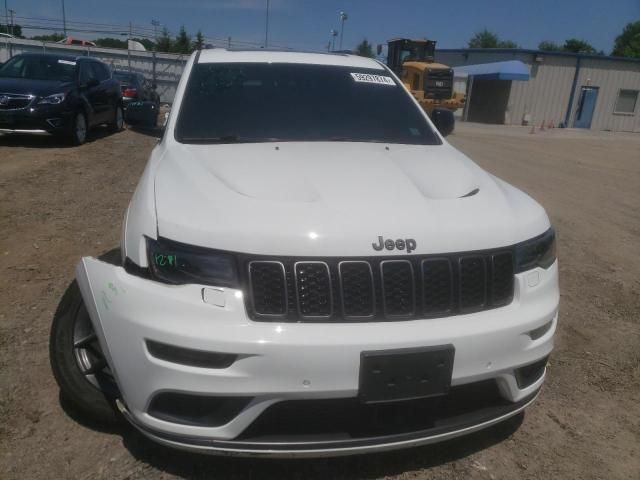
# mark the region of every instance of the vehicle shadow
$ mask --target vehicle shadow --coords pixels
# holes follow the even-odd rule
[[[36,148],[74,148],[77,147],[65,138],[52,135],[32,135],[10,134],[0,134],[0,146],[7,147]],[[85,144],[89,144],[115,134],[106,127],[97,127],[91,129],[87,136]]]

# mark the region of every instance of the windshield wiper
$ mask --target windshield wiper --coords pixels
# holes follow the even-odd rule
[[[384,140],[369,138],[365,138],[343,137],[332,137],[320,141],[337,142],[349,142],[372,143],[391,143]]]
[[[199,144],[220,144],[243,143],[260,143],[280,141],[283,139],[272,137],[274,138],[244,137],[237,135],[222,135],[224,136],[202,137],[180,137],[179,140],[181,142]]]

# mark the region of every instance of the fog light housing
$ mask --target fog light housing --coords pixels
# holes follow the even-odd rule
[[[46,120],[49,125],[54,128],[59,128],[62,124],[62,119],[60,118],[51,118]]]
[[[523,389],[531,385],[541,378],[544,373],[549,356],[547,356],[542,359],[530,364],[515,369],[515,375],[518,387],[518,388]]]

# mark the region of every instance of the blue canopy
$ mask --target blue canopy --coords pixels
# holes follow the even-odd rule
[[[479,79],[498,80],[529,80],[529,70],[526,64],[518,60],[505,61],[481,64],[454,67],[454,74],[466,73],[469,76],[473,76]]]

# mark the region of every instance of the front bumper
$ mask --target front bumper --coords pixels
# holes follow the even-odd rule
[[[213,289],[196,285],[169,286],[128,274],[124,269],[90,258],[84,258],[77,268],[77,279],[107,359],[122,394],[121,409],[133,424],[151,438],[175,447],[233,454],[300,456],[345,454],[397,448],[434,442],[472,432],[515,415],[533,401],[544,380],[544,374],[520,388],[515,370],[548,356],[553,347],[558,303],[557,263],[547,270],[537,269],[516,276],[514,301],[503,308],[439,319],[364,323],[264,323],[252,321],[247,317],[241,291],[232,289]],[[358,395],[360,356],[362,351],[432,346],[450,344],[456,348],[451,388],[490,380],[494,381],[505,404],[467,416],[464,422],[448,423],[445,428],[405,432],[400,436],[378,436],[340,441],[304,441],[282,438],[259,441],[242,439],[242,434],[270,407],[285,401],[353,398]],[[167,421],[149,413],[153,397],[166,391],[217,397],[251,397],[250,401],[229,421],[217,426],[206,426],[185,422]],[[148,352],[147,340],[193,350],[235,354],[238,359],[226,368],[203,368],[159,359]],[[204,302],[211,297],[209,290],[214,290],[214,302]]]
[[[65,133],[71,129],[73,121],[73,111],[67,110],[63,107],[50,105],[46,106],[31,107],[18,110],[0,111],[0,133],[11,134],[26,134],[43,135]]]

